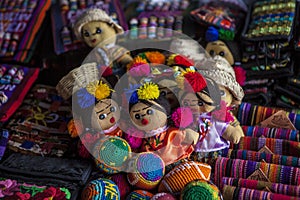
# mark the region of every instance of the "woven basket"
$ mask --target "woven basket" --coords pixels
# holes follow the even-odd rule
[[[99,71],[96,63],[86,63],[77,68],[76,68],[71,71],[65,76],[60,80],[56,87],[56,91],[57,90],[59,95],[66,99],[70,98],[72,95],[74,93],[80,89],[86,87],[89,83],[94,81],[99,80]]]
[[[186,184],[187,184],[192,181],[197,180],[203,180],[207,181],[210,180],[211,170],[211,166],[207,164],[199,162],[192,161],[188,161],[186,162],[181,164],[172,169],[169,173],[165,175],[158,188],[158,192],[168,192],[175,195],[179,194],[182,190]]]

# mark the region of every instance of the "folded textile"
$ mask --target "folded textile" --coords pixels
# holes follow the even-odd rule
[[[286,156],[281,155],[277,154],[266,153],[264,152],[259,152],[248,150],[236,149],[238,150],[229,149],[227,157],[233,159],[237,159],[250,160],[259,162],[264,160],[265,162],[275,164],[290,166],[296,167],[300,167],[300,157]]]
[[[263,190],[267,187],[271,192],[281,194],[300,197],[300,186],[298,186],[283,184],[268,182],[264,181],[252,180],[240,178],[224,177],[222,179],[222,185],[228,185],[237,187],[241,187],[251,189],[259,190]]]
[[[300,142],[291,141],[287,140],[280,139],[268,138],[258,137],[260,138],[246,136],[246,137],[241,138],[240,142],[237,144],[233,144],[233,149],[242,149],[247,150],[258,151],[265,146],[269,148],[270,149],[272,153],[277,154],[288,156],[292,156],[299,157],[300,147]]]
[[[267,200],[272,199],[291,200],[296,200],[299,198],[297,197],[290,196],[274,193],[268,191],[256,190],[241,187],[237,187],[225,185],[224,184],[223,193],[224,200],[237,200],[235,199],[244,200]]]
[[[72,159],[67,159],[51,157],[46,157],[26,155],[14,153],[0,163],[0,177],[11,179],[15,180],[19,182],[25,182],[29,184],[41,185],[57,187],[62,187],[66,188],[70,191],[72,200],[76,199],[80,190],[86,183],[90,175],[92,168],[92,164],[88,161]]]
[[[243,125],[242,128],[245,135],[245,136],[254,137],[259,137],[263,136],[267,138],[283,139],[288,140],[300,142],[300,135],[298,130],[285,129],[281,128],[274,128],[255,126],[247,126]]]
[[[266,181],[277,183],[287,184],[292,185],[300,185],[300,168],[293,167],[281,165],[271,164],[263,162],[258,162],[246,160],[237,159],[233,159],[221,157],[216,160],[215,166],[214,179],[216,186],[222,187],[222,177],[245,178],[249,178],[253,179],[262,178]],[[253,176],[253,172],[259,172],[259,175]]]
[[[265,107],[265,106],[254,105],[246,102],[242,102],[239,107],[238,109],[237,118],[242,126],[243,125],[253,126],[258,124],[272,115],[281,110],[285,110],[287,111],[287,115],[290,120],[294,125],[297,130],[300,130],[300,109],[289,110],[282,108]]]

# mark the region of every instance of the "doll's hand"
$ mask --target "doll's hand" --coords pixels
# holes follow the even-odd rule
[[[198,141],[199,137],[199,133],[189,128],[187,128],[186,130],[185,128],[186,135],[185,133],[185,138],[183,142],[183,143],[192,144],[196,144]]]
[[[244,133],[240,125],[235,126],[229,125],[223,134],[222,137],[227,140],[235,144],[239,143],[239,142],[242,137],[244,137]]]

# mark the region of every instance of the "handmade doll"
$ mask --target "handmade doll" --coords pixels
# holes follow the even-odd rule
[[[224,138],[230,138],[231,135],[236,133],[230,127],[230,123],[217,119],[212,113],[220,109],[220,105],[221,97],[219,89],[217,84],[211,79],[207,77],[204,78],[199,72],[188,72],[183,75],[184,77],[183,93],[181,97],[181,104],[191,108],[195,117],[195,121],[197,122],[196,127],[200,135],[199,139],[195,147],[193,155],[193,159],[200,161],[209,161],[205,159],[215,158],[215,157],[220,155],[224,155],[230,144],[230,142]]]
[[[84,132],[80,134],[79,150],[79,154],[83,155],[87,155],[86,148],[89,150],[91,149],[95,141],[104,135],[121,137],[123,132],[119,127],[120,113],[120,107],[116,100],[112,98],[114,91],[113,89],[118,79],[115,75],[108,75],[97,81],[94,81],[88,84],[86,87],[79,90],[74,94],[73,103],[73,111],[74,119],[82,122]]]
[[[244,93],[242,88],[236,80],[234,71],[226,59],[220,56],[215,56],[214,58],[215,64],[211,66],[203,66],[198,69],[201,74],[214,80],[218,85],[220,90],[221,96],[221,112],[219,112],[219,118],[224,118],[220,120],[222,120],[230,123],[232,126],[227,127],[231,129],[236,133],[228,137],[227,139],[225,135],[222,137],[236,144],[239,142],[240,138],[244,136],[243,131],[238,121],[234,115],[233,116],[232,110],[236,108],[241,102],[244,96]]]
[[[140,149],[141,152],[146,152],[148,151],[157,153],[162,158],[166,165],[168,165],[188,157],[193,151],[193,145],[197,140],[199,136],[198,133],[190,129],[185,129],[183,130],[176,127],[169,127],[167,121],[170,110],[170,106],[166,98],[161,95],[158,85],[152,82],[147,82],[141,85],[138,85],[126,91],[129,102],[129,114],[131,122],[137,130],[143,131],[144,135],[142,147]],[[192,122],[191,116],[189,119],[181,118],[185,120]]]
[[[96,61],[97,63],[113,67],[114,74],[119,70],[113,64],[120,63],[124,66],[132,60],[131,56],[129,55],[129,51],[122,47],[116,44],[117,34],[123,33],[123,28],[117,24],[109,17],[105,11],[97,8],[93,8],[87,10],[78,17],[74,24],[74,29],[75,35],[86,43],[90,47],[94,49],[90,55],[86,58],[86,62]],[[116,63],[112,62],[116,61]]]
[[[125,67],[132,59],[128,50],[116,44],[117,34],[123,33],[123,29],[110,18],[105,11],[95,8],[91,8],[82,13],[74,23],[74,29],[75,35],[91,48],[93,48],[86,58],[81,66],[74,69],[61,79],[57,85],[56,88],[61,96],[65,99],[67,99],[71,97],[74,91],[73,89],[79,86],[82,87],[86,87],[86,83],[94,81],[99,79],[101,75],[99,71],[99,66],[108,66],[112,68],[115,75],[122,75],[126,72]],[[82,81],[82,76],[84,76],[84,81]]]
[[[205,49],[210,56],[212,57],[219,56],[223,57],[227,60],[230,65],[229,66],[233,67],[236,75],[236,79],[238,83],[242,86],[244,85],[246,78],[246,73],[244,69],[240,66],[241,64],[241,60],[240,49],[237,42],[233,40],[234,36],[228,37],[228,35],[220,33],[217,29],[213,27],[209,27],[207,31],[206,32],[206,39],[207,43],[205,47]]]

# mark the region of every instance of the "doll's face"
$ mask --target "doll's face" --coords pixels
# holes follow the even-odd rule
[[[96,120],[100,126],[100,127],[102,130],[106,130],[110,128],[118,122],[120,118],[120,110],[118,105],[114,100],[110,99],[104,99],[102,100],[96,104],[94,110],[96,114]]]
[[[162,85],[161,82],[158,83],[159,85],[160,94],[163,96],[165,96],[168,101],[170,105],[171,109],[175,109],[176,108],[179,106],[178,97],[178,87],[176,82],[175,81],[169,80],[167,86],[164,85],[166,84],[163,84],[167,81],[165,79]]]
[[[167,117],[166,112],[164,108],[153,101],[149,101],[152,105],[150,106],[144,103],[140,102],[134,105],[133,106],[130,111],[130,116],[131,120],[136,127],[140,130],[144,131],[148,131],[155,130],[166,125],[167,123]]]
[[[108,24],[104,22],[94,21],[90,22],[89,22],[82,27],[82,36],[85,43],[89,46],[93,48],[97,46],[99,44],[102,46],[109,44],[115,43],[116,39],[116,33],[113,27],[112,27]]]
[[[231,65],[235,64],[234,63],[234,59],[232,54],[230,50],[227,45],[223,42],[219,40],[218,41],[210,42],[207,45],[205,49],[209,54],[213,57],[217,55],[224,57],[230,64]]]
[[[233,97],[229,90],[225,87],[221,85],[219,85],[219,89],[221,94],[221,100],[225,101],[226,103],[227,108],[229,106],[230,106],[233,100]]]
[[[182,105],[192,108],[191,109],[194,114],[199,114],[203,113],[210,112],[215,109],[215,107],[214,105],[210,105],[214,103],[212,99],[206,94],[199,91],[196,96],[194,93],[188,93],[183,97],[181,101]],[[200,97],[201,97],[201,99],[197,97],[197,95]]]

